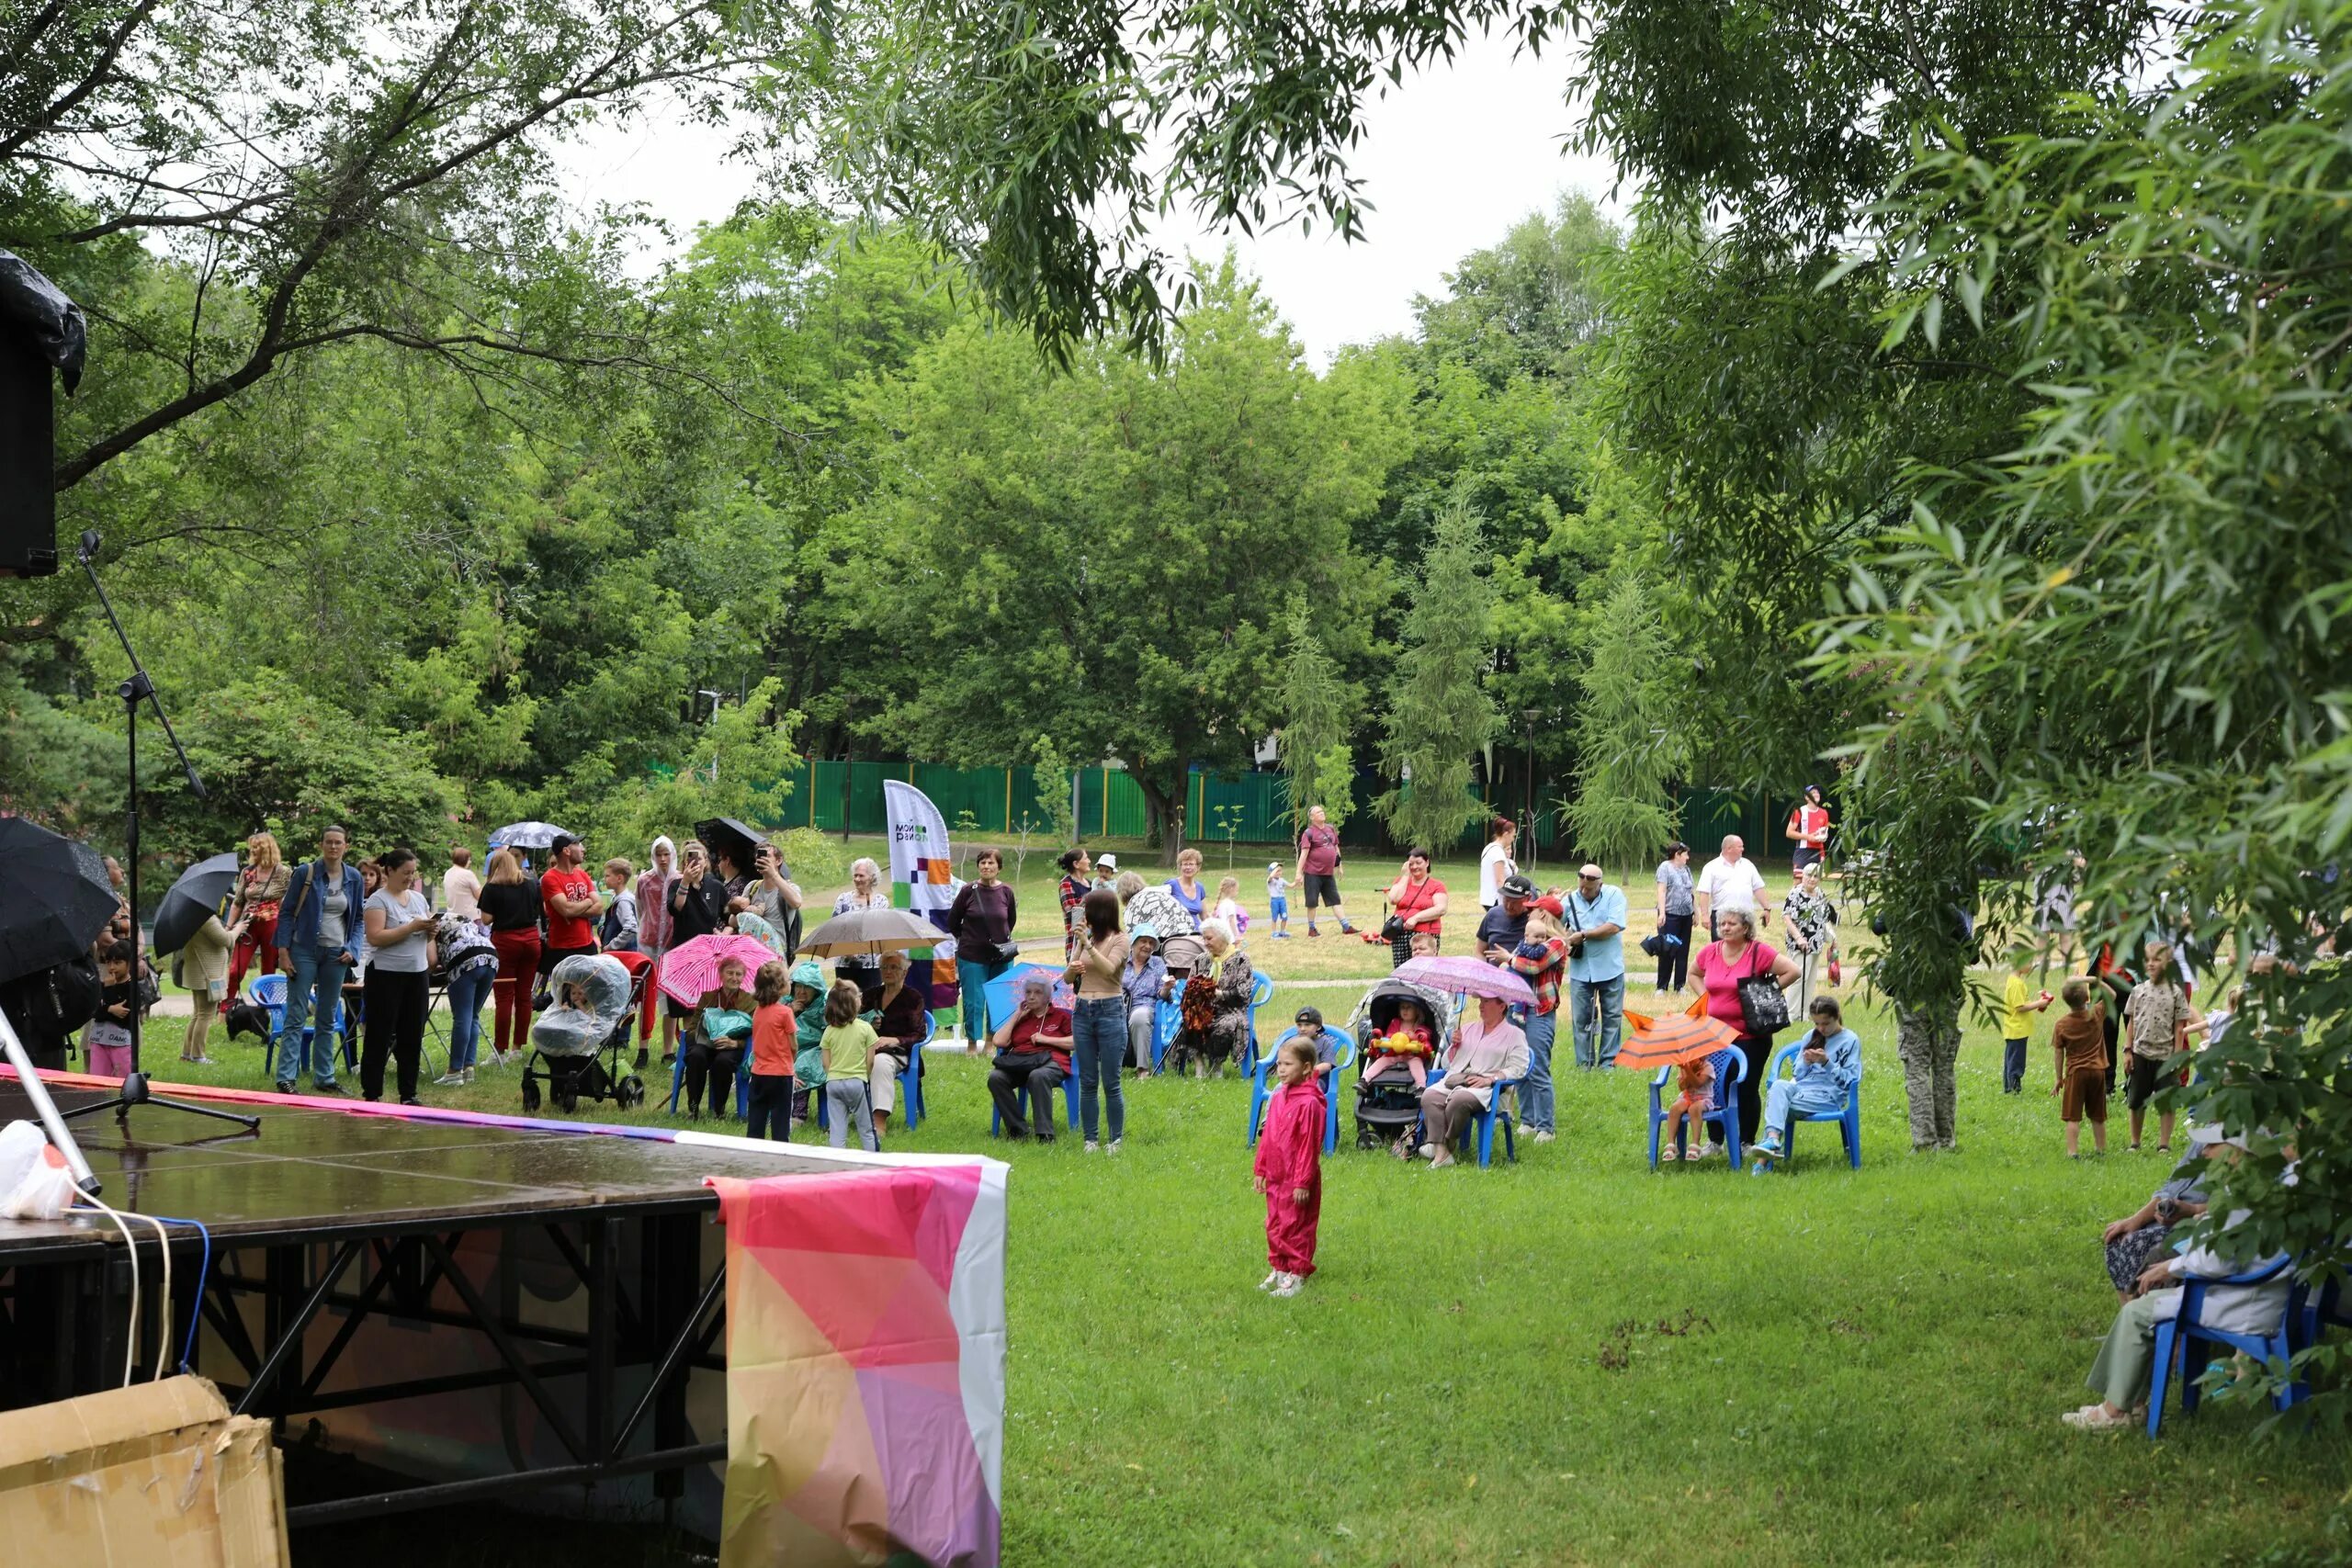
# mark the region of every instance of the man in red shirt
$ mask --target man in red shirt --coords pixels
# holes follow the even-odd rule
[[[580,839],[562,833],[552,841],[553,865],[540,877],[540,890],[548,934],[542,952],[538,974],[545,977],[561,959],[578,954],[594,954],[599,951],[594,920],[599,906],[594,881],[584,869],[585,849]]]
[[[1329,825],[1324,807],[1317,805],[1310,809],[1308,824],[1298,835],[1295,881],[1301,885],[1308,914],[1307,935],[1319,936],[1314,912],[1319,903],[1328,905],[1340,922],[1342,932],[1352,933],[1354,930],[1345,915],[1338,883],[1340,852],[1338,831]]]

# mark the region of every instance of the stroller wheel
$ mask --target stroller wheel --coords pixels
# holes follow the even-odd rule
[[[550,1087],[553,1100],[557,1107],[568,1114],[576,1111],[578,1100],[577,1078],[558,1082],[551,1078]]]
[[[645,1090],[643,1081],[633,1073],[622,1077],[616,1086],[614,1097],[617,1105],[624,1110],[635,1108],[645,1101]]]
[[[522,1107],[527,1112],[534,1112],[540,1108],[542,1098],[536,1074],[526,1071],[522,1079],[521,1092]]]

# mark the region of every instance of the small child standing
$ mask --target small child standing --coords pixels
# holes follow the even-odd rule
[[[1366,1082],[1378,1077],[1397,1064],[1404,1064],[1417,1090],[1426,1088],[1429,1061],[1434,1039],[1428,1016],[1420,1003],[1411,998],[1400,999],[1389,1035],[1375,1038],[1369,1046],[1371,1054],[1360,1079]],[[1383,1043],[1399,1038],[1419,1043],[1419,1051],[1383,1049]]]
[[[137,987],[130,974],[135,952],[129,942],[119,942],[104,950],[101,967],[102,987],[97,1011],[83,1032],[86,1070],[96,1077],[121,1077],[132,1071],[132,1031],[137,1007]]]
[[[2036,961],[2033,953],[2020,946],[2011,953],[2011,972],[2006,983],[2002,1023],[2005,1046],[2003,1071],[2003,1093],[2021,1094],[2031,1025],[2031,1014],[2046,1010],[2053,999],[2051,992],[2043,988],[2036,998],[2030,990],[2025,976]]]
[[[789,1140],[796,1064],[797,1023],[793,1009],[786,1000],[788,983],[786,966],[780,961],[771,960],[762,965],[755,978],[752,1058],[746,1136],[755,1140],[766,1135],[775,1141]]]
[[[1269,900],[1271,934],[1274,940],[1288,939],[1291,934],[1287,928],[1289,915],[1287,898],[1288,881],[1283,874],[1283,869],[1280,862],[1270,862],[1266,884]]]
[[[1279,1087],[1271,1100],[1253,1164],[1253,1186],[1267,1200],[1266,1228],[1270,1271],[1259,1287],[1279,1297],[1295,1296],[1313,1271],[1321,1191],[1319,1162],[1326,1123],[1325,1103],[1317,1076],[1316,1050],[1301,1036],[1283,1042],[1272,1066]]]
[[[1687,1118],[1693,1145],[1688,1158],[1694,1163],[1702,1158],[1702,1145],[1695,1141],[1702,1132],[1704,1114],[1715,1107],[1713,1090],[1715,1075],[1711,1055],[1679,1065],[1679,1096],[1667,1112],[1660,1130],[1659,1160],[1670,1163],[1685,1158],[1678,1141]]]
[[[863,1148],[868,1152],[879,1152],[873,1124],[867,1081],[876,1033],[859,1015],[863,994],[854,982],[837,979],[827,996],[824,1010],[826,1026],[820,1045],[824,1068],[830,1147],[843,1148],[853,1119]]]
[[[2053,1024],[2052,1036],[2057,1077],[2052,1092],[2061,1096],[2065,1151],[2069,1158],[2079,1158],[2079,1126],[2084,1118],[2092,1122],[2096,1154],[2105,1155],[2109,1055],[2106,1043],[2104,1005],[2092,1005],[2093,987],[2089,979],[2078,977],[2066,980],[2061,989],[2069,1011]]]
[[[1238,898],[1239,884],[1238,877],[1228,875],[1221,879],[1217,891],[1218,897],[1212,913],[1213,917],[1225,922],[1228,931],[1238,940],[1246,930],[1249,917]]]

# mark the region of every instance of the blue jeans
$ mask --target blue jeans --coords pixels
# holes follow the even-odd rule
[[[1624,979],[1623,974],[1607,980],[1570,980],[1573,1000],[1572,1021],[1574,1051],[1579,1067],[1612,1067],[1622,1042]]]
[[[1527,1072],[1517,1092],[1520,1122],[1527,1131],[1555,1132],[1555,1096],[1551,1065],[1559,1015],[1556,1009],[1549,1013],[1528,1012],[1521,1025],[1530,1048]]]
[[[1080,1082],[1080,1122],[1085,1141],[1097,1142],[1097,1086],[1100,1081],[1107,1104],[1109,1138],[1115,1143],[1123,1137],[1124,1110],[1122,1066],[1127,1054],[1128,1039],[1124,998],[1078,998],[1074,1008],[1072,1059]]]
[[[291,953],[293,971],[288,980],[283,1025],[275,1043],[277,1087],[290,1090],[302,1068],[302,1031],[315,1014],[318,1021],[311,1042],[311,1069],[314,1086],[330,1089],[335,1083],[337,1043],[333,1024],[348,969],[341,951],[298,947]]]
[[[2020,1093],[2027,1065],[2026,1059],[2029,1038],[2004,1039],[2003,1089],[2005,1093]]]
[[[460,1072],[473,1067],[481,1032],[481,1011],[490,997],[499,965],[494,963],[478,964],[450,978],[446,996],[450,1012],[450,1072]]]
[[[1002,961],[974,962],[958,958],[957,965],[960,1011],[964,1034],[967,1042],[986,1043],[991,1032],[985,989],[987,982],[1003,974],[1010,965]]]

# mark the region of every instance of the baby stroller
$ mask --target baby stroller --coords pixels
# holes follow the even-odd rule
[[[1396,1070],[1368,1083],[1363,1077],[1371,1040],[1388,1032],[1396,1022],[1399,1003],[1408,999],[1419,1005],[1429,1016],[1435,1051],[1442,1056],[1449,1039],[1449,1005],[1442,994],[1391,976],[1376,982],[1359,1004],[1349,1024],[1358,1042],[1358,1077],[1355,1103],[1356,1146],[1362,1150],[1390,1147],[1418,1126],[1421,1115],[1419,1095],[1409,1076]]]
[[[574,955],[558,963],[548,980],[556,1005],[532,1022],[532,1051],[522,1076],[522,1108],[535,1112],[543,1102],[537,1077],[543,1072],[548,1081],[548,1096],[562,1111],[571,1112],[582,1096],[597,1102],[609,1099],[624,1111],[642,1103],[645,1094],[642,1079],[622,1066],[621,1054],[628,1049],[645,971],[633,979],[628,967],[609,955]]]

